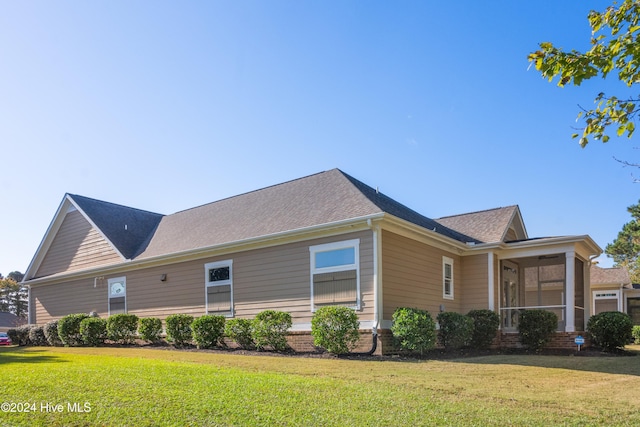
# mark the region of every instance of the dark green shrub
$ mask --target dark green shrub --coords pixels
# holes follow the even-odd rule
[[[192,339],[192,333],[191,324],[194,320],[193,316],[185,314],[175,314],[169,316],[165,319],[167,338],[173,342],[175,346],[180,347],[184,346],[190,343]]]
[[[447,350],[456,350],[468,346],[471,340],[473,332],[473,319],[465,315],[454,312],[442,312],[437,315],[437,320],[439,324],[438,338],[441,345]]]
[[[138,315],[122,313],[110,316],[107,320],[107,335],[110,340],[124,344],[131,344],[135,342],[138,325]]]
[[[19,327],[7,330],[7,334],[12,341],[13,345],[25,346],[30,345],[29,334],[30,328],[27,324]]]
[[[58,322],[58,334],[60,339],[65,346],[79,346],[83,345],[83,340],[80,331],[80,325],[81,321],[89,317],[89,314],[79,313],[77,314],[70,314],[61,318]]]
[[[43,328],[45,336],[47,341],[50,346],[62,346],[63,344],[59,337],[58,330],[58,320],[54,320],[45,324]]]
[[[406,308],[402,307],[395,310],[392,317],[393,323],[391,329],[394,339],[395,344],[402,349],[421,354],[428,350],[434,348],[436,340],[436,332],[435,323],[428,311],[415,308]]]
[[[344,354],[350,352],[356,345],[360,337],[359,332],[359,323],[357,314],[353,309],[342,306],[326,306],[318,309],[314,314],[311,321],[311,333],[313,337],[315,346],[321,347],[334,354]]]
[[[255,348],[255,343],[253,339],[253,321],[246,319],[230,319],[225,322],[224,332],[226,336],[233,340],[243,349],[251,349]]]
[[[525,310],[520,313],[518,327],[521,341],[524,346],[530,349],[537,351],[541,349],[550,341],[558,326],[558,318],[555,313],[548,311],[534,309],[530,310]]]
[[[80,331],[84,344],[89,346],[96,347],[104,343],[107,337],[107,320],[96,317],[90,317],[83,319],[80,323]]]
[[[154,343],[160,342],[160,337],[162,333],[162,321],[158,318],[148,317],[150,318],[140,318],[138,324],[138,333],[141,339],[147,341]]]
[[[286,338],[288,329],[292,326],[292,322],[291,315],[286,312],[271,310],[266,310],[259,313],[254,320],[253,331],[253,336],[257,349],[262,350],[269,346],[275,351],[285,351],[288,347]]]
[[[29,340],[31,345],[38,346],[47,346],[48,344],[46,337],[44,333],[44,327],[42,326],[32,325],[29,330]]]
[[[205,315],[193,320],[191,326],[193,339],[198,348],[211,348],[218,345],[224,345],[223,339],[224,335],[225,317],[220,315]]]
[[[640,344],[640,325],[634,325],[632,331],[632,335],[634,339],[634,343],[636,344]]]
[[[472,347],[480,349],[488,349],[491,345],[493,340],[496,336],[500,323],[499,315],[493,311],[485,309],[481,309],[477,310],[472,310],[467,314],[473,321],[473,332],[470,343]]]
[[[604,312],[591,316],[587,324],[587,330],[592,340],[593,344],[607,351],[615,350],[616,348],[623,347],[631,341],[633,326],[632,319],[628,314],[616,311]]]

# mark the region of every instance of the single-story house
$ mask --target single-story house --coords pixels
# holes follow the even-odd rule
[[[538,307],[558,313],[561,340],[573,343],[572,337],[583,331],[591,310],[590,263],[602,250],[588,235],[529,238],[518,205],[435,219],[426,217],[338,169],[334,169],[168,215],[154,213],[66,193],[25,274],[24,283],[29,287],[29,323],[41,324],[75,312],[94,312],[103,317],[124,312],[162,318],[174,313],[187,313],[196,316],[211,313],[250,319],[265,308],[290,312],[293,319],[291,343],[296,349],[311,349],[310,324],[314,311],[323,305],[343,304],[358,312],[362,336],[360,349],[371,347],[371,333],[377,331],[381,339],[376,351],[383,352],[388,348],[392,315],[396,308],[404,306],[428,309],[434,317],[442,310],[465,313],[472,309],[490,309],[500,314],[502,337],[516,334],[520,310]]]
[[[591,270],[592,312],[596,314],[607,311],[620,311],[628,314],[632,317],[634,325],[640,325],[640,287],[633,284],[627,270],[619,267],[607,268],[602,268],[596,265],[592,265]]]

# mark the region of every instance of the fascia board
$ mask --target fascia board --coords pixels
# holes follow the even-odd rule
[[[91,269],[71,272],[30,280],[27,284],[34,285],[44,284],[48,282],[57,283],[63,280],[89,278],[98,275],[104,275],[129,271],[141,268],[147,268],[160,265],[166,265],[237,252],[274,246],[317,238],[337,235],[371,229],[371,223],[382,218],[383,214],[374,214],[361,217],[293,230],[227,243],[185,251],[135,260],[125,260],[126,262],[97,267]]]
[[[412,239],[417,240],[429,245],[434,246],[452,253],[460,255],[469,247],[466,244],[438,233],[436,231],[430,230],[389,214],[385,214],[381,225],[382,229],[399,234]]]

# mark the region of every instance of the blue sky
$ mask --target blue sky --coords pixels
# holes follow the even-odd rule
[[[625,208],[639,200],[640,184],[632,183],[633,168],[625,168],[612,157],[639,162],[636,140],[614,138],[607,144],[593,142],[583,150],[571,136],[579,105],[591,106],[598,91],[620,89],[619,82],[598,80],[562,89],[542,79],[534,69],[528,69],[527,55],[542,41],[580,50],[587,49],[590,31],[586,17],[589,9],[603,10],[609,2],[572,0],[524,2],[344,1],[288,1],[6,2],[0,15],[0,144],[4,170],[0,177],[0,272],[25,271],[66,192],[166,214],[238,194],[337,167],[431,218],[519,204],[530,237],[590,234],[603,249],[630,218]]]

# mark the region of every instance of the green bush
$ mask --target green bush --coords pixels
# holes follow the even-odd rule
[[[193,316],[185,314],[175,314],[168,316],[165,320],[166,326],[167,338],[173,342],[175,346],[180,347],[184,346],[190,343],[192,339],[192,333],[191,324],[194,320]]]
[[[31,345],[38,346],[47,346],[48,344],[44,331],[44,327],[42,326],[32,325],[29,330],[28,335],[29,333],[29,341]]]
[[[495,311],[484,309],[477,310],[472,310],[467,314],[473,321],[473,332],[470,343],[472,347],[480,349],[488,349],[491,345],[493,340],[496,336],[500,323],[499,315]]]
[[[150,317],[148,318],[140,318],[138,324],[138,333],[141,339],[147,341],[154,343],[160,342],[160,337],[162,333],[162,321],[158,318]]]
[[[29,325],[25,325],[16,328],[8,329],[7,334],[12,341],[13,344],[21,346],[25,346],[30,345],[29,334],[30,329]]]
[[[225,335],[237,343],[242,349],[251,349],[255,348],[255,343],[253,339],[253,321],[246,319],[230,319],[225,322],[224,331]]]
[[[473,319],[463,314],[452,312],[442,312],[437,315],[437,320],[439,324],[438,338],[441,345],[447,350],[456,350],[468,346],[472,337],[474,324]]]
[[[123,344],[131,344],[135,342],[139,319],[137,315],[122,313],[110,316],[107,320],[107,335],[110,340]]]
[[[80,323],[90,315],[79,312],[78,314],[70,314],[61,318],[58,322],[58,334],[60,339],[65,346],[79,346],[83,345],[83,340],[80,331]]]
[[[96,347],[104,343],[107,337],[107,320],[96,317],[90,317],[83,319],[80,323],[80,328],[79,330],[85,345]]]
[[[211,348],[218,345],[224,345],[224,335],[225,317],[220,315],[205,315],[193,320],[191,326],[193,339],[198,348]]]
[[[593,344],[607,351],[615,350],[616,348],[623,347],[631,341],[633,326],[632,319],[628,314],[616,311],[604,312],[591,316],[587,324],[587,330],[591,337]]]
[[[353,309],[342,306],[326,306],[318,309],[314,314],[311,321],[311,333],[313,337],[315,346],[321,347],[334,354],[344,354],[350,352],[356,345],[360,337],[359,332],[359,323],[357,314]]]
[[[435,323],[428,311],[415,308],[408,308],[402,307],[395,310],[392,317],[393,322],[391,329],[394,339],[395,344],[402,349],[421,354],[428,350],[434,348],[436,340],[436,332]]]
[[[266,310],[259,313],[254,320],[253,331],[253,338],[256,344],[257,349],[264,350],[266,346],[270,346],[275,351],[285,351],[288,347],[286,338],[288,329],[292,326],[292,322],[291,315],[286,312],[271,310]]]
[[[520,313],[518,327],[521,341],[524,346],[530,349],[537,351],[543,348],[551,339],[558,327],[558,318],[555,313],[548,311],[534,309],[530,310],[525,310]]]
[[[63,344],[58,334],[58,320],[54,320],[45,324],[43,328],[45,336],[47,341],[50,346],[62,346]]]
[[[634,343],[636,344],[640,344],[640,325],[635,325],[637,326],[633,326],[632,331],[632,335],[634,339]]]

